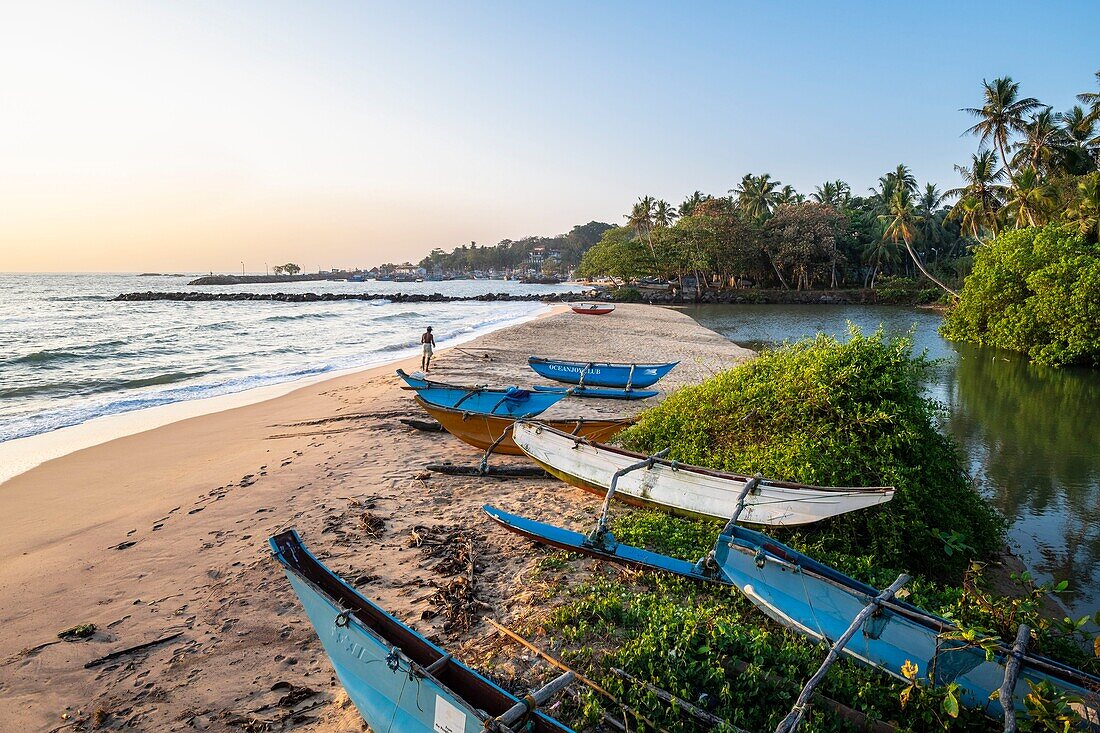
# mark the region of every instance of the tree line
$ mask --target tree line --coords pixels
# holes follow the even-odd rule
[[[954,166],[962,184],[946,191],[933,183],[920,184],[904,163],[882,175],[864,196],[854,195],[849,184],[841,180],[826,181],[807,196],[767,174],[747,174],[723,197],[695,191],[678,206],[649,196],[641,197],[626,216],[626,225],[609,229],[579,262],[579,277],[608,276],[625,281],[645,277],[682,279],[691,275],[698,289],[746,285],[792,289],[874,287],[880,276],[926,276],[948,292],[970,272],[975,246],[1007,230],[1057,223],[1073,230],[1090,242],[1097,242],[1100,207],[1100,92],[1082,92],[1069,110],[1058,112],[1034,98],[1021,96],[1018,83],[1007,77],[982,82],[983,105],[962,110],[976,120],[967,131],[978,138],[978,149],[967,164]]]
[[[586,224],[575,226],[567,233],[552,237],[529,236],[518,240],[505,239],[493,246],[479,246],[474,242],[456,247],[449,253],[440,248],[436,248],[419,262],[419,266],[430,272],[435,271],[458,273],[495,270],[499,271],[520,269],[529,261],[532,251],[539,247],[560,253],[560,260],[555,260],[546,270],[570,271],[579,264],[584,253],[600,240],[605,231],[614,228],[611,224],[593,221]]]

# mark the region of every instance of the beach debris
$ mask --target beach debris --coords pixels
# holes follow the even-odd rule
[[[69,641],[80,639],[85,639],[91,637],[97,630],[96,624],[91,623],[77,625],[62,631],[57,634],[58,638]]]
[[[381,517],[368,510],[363,512],[360,516],[359,520],[361,525],[367,534],[376,539],[380,537],[385,528],[385,520]]]
[[[417,430],[428,432],[444,432],[444,427],[439,423],[435,421],[429,421],[407,418],[401,418],[399,422]]]
[[[551,478],[547,472],[540,468],[529,466],[488,466],[483,470],[479,467],[446,463],[436,464],[425,465],[426,470],[449,475],[470,476],[483,476],[499,478]]]
[[[84,668],[94,668],[128,655],[143,651],[162,644],[169,642],[182,636],[184,632],[180,631],[159,638],[152,641],[121,649],[85,663]]]
[[[292,708],[305,700],[318,694],[318,691],[312,689],[304,686],[298,686],[286,681],[278,681],[271,688],[272,691],[280,691],[285,690],[286,694],[281,697],[276,704],[281,707]]]
[[[447,632],[465,632],[475,625],[481,612],[493,608],[476,598],[475,565],[475,540],[468,532],[468,528],[460,526],[442,526],[430,527],[418,525],[410,533],[409,546],[419,548],[427,560],[425,568],[451,578],[443,584],[429,583],[436,587],[436,591],[424,599],[436,606],[421,613],[424,620],[443,617],[442,629]]]
[[[125,541],[115,545],[111,546],[107,549],[124,550],[129,548],[137,544],[137,541]]]

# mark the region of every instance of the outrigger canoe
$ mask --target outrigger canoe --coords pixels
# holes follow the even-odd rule
[[[470,445],[485,450],[495,445],[493,453],[509,455],[524,455],[513,439],[511,433],[516,420],[505,416],[476,413],[430,404],[418,395],[417,402],[423,409],[440,423],[449,433]],[[599,419],[578,418],[548,420],[543,423],[567,434],[598,440],[608,440],[634,422],[630,419]]]
[[[880,595],[879,589],[863,584],[763,534],[730,523],[721,531],[713,551],[695,564],[653,552],[586,535],[514,515],[486,505],[485,512],[505,528],[547,545],[642,569],[669,572],[696,580],[736,586],[754,605],[781,625],[815,640],[837,640],[861,610]],[[961,641],[961,631],[950,621],[899,600],[885,600],[843,649],[844,654],[904,681],[902,670],[907,661],[916,665],[921,683],[943,685],[953,682],[959,684],[959,697],[965,704],[996,717],[1003,715],[1002,700],[989,698],[1001,686],[1012,651],[1006,644],[996,643],[988,660],[984,648]],[[1042,655],[1022,654],[1021,671],[1012,695],[1014,708],[1022,710],[1031,685],[1047,680],[1058,690],[1080,698],[1086,714],[1094,720],[1100,707],[1100,679]]]
[[[534,733],[571,733],[570,729],[542,713],[531,709],[530,698],[521,700],[469,668],[376,605],[330,571],[310,553],[292,529],[268,539],[275,557],[283,566],[287,576],[336,671],[336,675],[371,730],[410,733],[484,733],[488,731],[530,731]]]
[[[614,304],[604,303],[574,303],[569,305],[574,313],[585,315],[606,315],[612,313],[615,309]]]
[[[520,389],[516,387],[492,388],[481,386],[462,386],[430,381],[397,369],[397,373],[406,383],[425,402],[442,407],[459,408],[465,411],[505,416],[513,418],[536,416],[567,396],[568,392],[537,392]]]
[[[646,364],[583,362],[549,359],[533,356],[528,359],[529,367],[542,376],[556,381],[589,387],[594,386],[623,388],[628,390],[649,387],[669,373],[679,363]]]
[[[629,390],[625,389],[597,387],[576,386],[568,388],[548,385],[534,385],[531,389],[541,392],[564,392],[570,396],[609,399],[635,400],[644,399],[658,395],[659,391],[655,390],[633,389]]]
[[[683,516],[728,519],[734,512],[742,490],[752,477],[717,471],[662,459],[654,459],[648,467],[620,476],[614,497],[627,503],[659,509]],[[549,473],[569,484],[604,496],[610,486],[615,473],[648,458],[641,454],[575,436],[535,422],[516,422],[512,437],[520,449]],[[895,493],[893,487],[823,487],[780,481],[758,480],[747,498],[741,520],[749,523],[778,526],[807,524],[848,512],[863,509],[890,501]]]

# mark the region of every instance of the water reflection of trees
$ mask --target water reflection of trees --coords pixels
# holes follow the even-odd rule
[[[1095,588],[1100,559],[1100,372],[1080,370],[1060,370],[1038,367],[1002,352],[962,347],[955,368],[944,372],[949,403],[948,429],[961,441],[983,489],[1010,521],[1024,520],[1039,543],[1041,558],[1032,558],[1036,570],[1071,582],[1072,586]],[[1028,516],[1044,516],[1046,521],[1026,522]]]

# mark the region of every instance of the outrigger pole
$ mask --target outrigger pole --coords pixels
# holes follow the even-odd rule
[[[624,475],[643,468],[651,469],[656,460],[663,458],[669,453],[670,448],[666,448],[642,460],[621,469],[614,473],[602,507],[601,515],[593,532],[586,539],[584,544],[606,552],[614,552],[616,543],[607,527],[607,521],[612,498],[616,492],[619,479]]]

